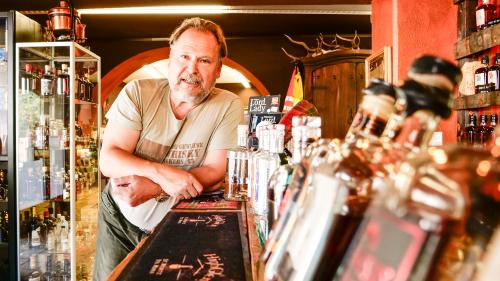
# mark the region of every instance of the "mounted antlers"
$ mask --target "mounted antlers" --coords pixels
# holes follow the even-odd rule
[[[347,47],[340,45],[337,40],[338,39],[342,41],[350,42],[351,45],[350,48],[354,50],[359,50],[360,38],[357,33],[357,31],[355,31],[354,37],[351,39],[336,34],[333,40],[327,43],[324,38],[323,34],[319,34],[318,38],[316,38],[317,46],[314,48],[309,47],[305,42],[299,41],[293,39],[289,36],[285,34],[284,36],[291,42],[301,46],[307,51],[307,55],[303,57],[297,57],[292,55],[283,48],[281,48],[285,55],[289,57],[294,61],[298,61],[303,58],[308,57],[313,57],[317,56],[331,52],[344,49],[350,49]],[[327,47],[327,49],[323,49],[323,46]]]

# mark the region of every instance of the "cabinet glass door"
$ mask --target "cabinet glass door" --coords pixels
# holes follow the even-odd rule
[[[0,17],[0,280],[8,280],[8,233],[9,228],[8,221],[8,208],[7,201],[8,193],[7,170],[7,145],[8,119],[8,75],[7,52],[7,17]]]
[[[94,254],[98,196],[100,188],[100,181],[98,171],[98,155],[100,112],[100,62],[97,56],[72,42],[55,42],[51,43],[17,43],[16,105],[18,213],[20,218],[19,229],[19,264],[21,280],[56,278],[84,279],[91,275]]]

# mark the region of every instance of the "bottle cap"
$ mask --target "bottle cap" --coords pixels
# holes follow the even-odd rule
[[[429,55],[425,55],[416,59],[412,64],[408,72],[408,77],[412,79],[427,85],[446,89],[452,91],[455,86],[460,84],[462,77],[461,69],[454,64],[443,59]],[[432,75],[432,77],[426,76],[428,75]]]
[[[362,90],[362,93],[366,95],[386,95],[391,97],[395,99],[396,98],[396,94],[395,87],[391,84],[383,80],[379,79],[371,79],[368,86]]]

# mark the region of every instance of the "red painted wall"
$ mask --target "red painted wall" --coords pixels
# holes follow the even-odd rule
[[[374,52],[389,44],[393,49],[393,82],[405,79],[407,69],[414,59],[423,54],[430,54],[442,57],[451,61],[455,61],[453,53],[454,44],[457,39],[457,7],[451,1],[421,0],[417,1],[411,0],[372,0],[372,44]],[[442,121],[438,130],[443,132],[444,143],[456,143],[456,113],[450,119]]]

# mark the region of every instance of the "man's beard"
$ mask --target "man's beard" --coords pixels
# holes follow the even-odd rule
[[[183,80],[188,83],[195,83],[199,85],[201,89],[198,93],[188,92],[183,89],[177,90],[173,89],[172,93],[177,100],[188,103],[193,105],[197,105],[203,101],[210,93],[214,86],[214,85],[207,89],[203,88],[203,80],[198,78],[196,74],[185,74],[178,79],[176,85],[180,85]]]

